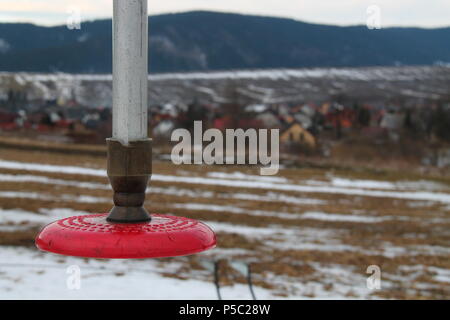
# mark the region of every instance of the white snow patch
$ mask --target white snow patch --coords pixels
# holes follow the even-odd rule
[[[436,281],[448,283],[450,284],[450,270],[436,267],[428,267],[428,270],[433,271],[431,272],[435,273],[434,278]]]
[[[5,182],[32,182],[46,184],[61,185],[84,189],[92,189],[96,190],[100,189],[105,190],[111,190],[111,186],[108,184],[95,183],[71,180],[57,179],[33,175],[7,174],[0,174],[0,181]],[[218,197],[223,198],[228,198],[252,201],[279,202],[303,205],[316,205],[325,204],[326,201],[315,199],[294,197],[272,192],[269,192],[264,195],[249,194],[243,193],[227,195],[219,194]],[[210,198],[214,196],[214,193],[209,191],[197,191],[172,187],[158,187],[150,186],[147,191],[147,193],[156,194],[164,194],[182,197],[201,198]]]
[[[9,43],[4,39],[0,38],[0,53],[7,53],[10,49],[11,47]]]
[[[72,166],[65,166],[45,164],[33,163],[20,162],[12,161],[0,160],[0,168],[16,170],[34,171],[47,172],[57,173],[72,174],[91,175],[96,176],[106,176],[106,170],[100,169],[95,169],[82,167]]]
[[[320,205],[328,203],[324,200],[309,198],[304,198],[289,196],[279,193],[269,192],[263,195],[249,194],[242,193],[238,194],[232,194],[231,198],[243,200],[259,201],[270,202],[278,202],[294,204],[301,205]],[[220,197],[226,197],[225,195]]]
[[[35,213],[19,209],[0,209],[0,224],[7,224],[11,223],[18,224],[30,223],[41,224],[47,224],[57,219],[67,218],[67,217],[80,215],[87,214],[84,212],[78,211],[66,208],[51,208],[53,209],[41,208],[38,213]]]
[[[40,193],[34,192],[24,192],[4,191],[0,191],[0,198],[19,198],[34,199],[48,201],[69,201],[83,203],[108,203],[112,200],[108,198],[103,198],[90,196],[86,195],[75,196],[64,194],[57,197]]]
[[[246,214],[256,216],[278,217],[278,218],[295,220],[302,219],[309,219],[327,221],[337,221],[361,223],[375,223],[392,220],[408,220],[410,217],[397,216],[399,217],[377,217],[357,215],[335,214],[331,213],[317,212],[293,213],[276,212],[272,211],[256,210],[250,210],[232,206],[197,203],[176,203],[169,206],[175,208],[189,210],[224,212],[236,214]]]
[[[256,181],[270,182],[277,183],[285,183],[288,181],[286,178],[280,177],[275,177],[261,176],[245,174],[240,172],[227,173],[225,172],[210,172],[206,175],[209,177],[221,179],[230,179]]]
[[[355,222],[360,223],[375,223],[382,222],[388,220],[392,220],[392,217],[379,217],[365,216],[357,215],[335,214],[319,212],[307,212],[303,214],[302,213],[301,218],[308,219],[327,221]]]
[[[424,180],[412,181],[405,181],[391,182],[374,180],[370,180],[350,179],[338,177],[331,177],[331,181],[326,181],[308,180],[304,182],[309,185],[328,186],[351,188],[370,189],[395,190],[418,190],[427,191],[446,190],[450,189],[446,185],[439,183],[431,181]]]
[[[218,205],[198,203],[181,203],[177,204],[173,204],[169,207],[188,210],[209,211],[220,212],[224,212],[238,214],[246,214],[256,216],[260,216],[277,217],[285,219],[297,219],[299,218],[297,214],[293,213],[292,214],[269,211],[259,210],[250,210],[244,209],[237,207],[232,206]]]
[[[78,42],[82,43],[88,40],[90,36],[90,34],[88,33],[84,33],[78,37],[77,40]]]
[[[151,176],[153,181],[173,182],[180,183],[195,184],[212,185],[241,188],[251,188],[289,191],[305,193],[326,193],[375,197],[381,197],[392,198],[427,201],[427,200],[445,203],[450,203],[450,193],[444,193],[420,191],[401,192],[395,191],[369,190],[329,186],[317,186],[294,184],[265,182],[261,181],[231,180],[197,177],[184,177],[155,174]],[[106,176],[106,170],[69,166],[61,166],[42,164],[18,162],[0,160],[0,168],[35,171],[54,172],[70,174],[79,174],[99,176]]]
[[[37,183],[58,185],[69,186],[78,188],[95,189],[102,189],[109,190],[111,189],[110,185],[106,184],[86,182],[70,180],[59,179],[55,179],[41,176],[31,175],[24,175],[4,174],[0,174],[0,181],[5,182],[33,182]]]
[[[162,272],[170,272],[170,265],[163,267],[158,266],[158,260],[151,259],[145,260],[101,260],[67,257],[46,253],[41,253],[36,250],[19,247],[7,247],[1,246],[0,253],[2,259],[0,263],[2,275],[0,279],[0,299],[41,299],[72,300],[85,299],[153,299],[161,300],[184,299],[217,299],[214,283],[203,280],[193,274],[193,279],[183,280],[161,276]],[[221,292],[224,299],[251,299],[248,286],[240,284],[221,288]],[[79,266],[81,271],[81,290],[70,290],[67,286],[68,277],[67,268],[73,265]],[[255,287],[257,297],[261,299],[270,299],[275,298],[270,291],[259,287]]]

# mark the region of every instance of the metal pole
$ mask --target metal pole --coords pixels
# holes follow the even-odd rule
[[[113,5],[113,138],[118,140],[127,146],[130,141],[135,141],[144,139],[148,137],[147,128],[147,94],[148,72],[148,33],[147,0],[114,0]]]
[[[247,280],[249,287],[251,295],[253,299],[253,300],[257,300],[253,288],[251,272],[251,266],[249,263],[247,266]]]
[[[218,299],[218,300],[222,300],[221,294],[220,291],[219,274],[219,268],[220,266],[219,261],[215,261],[214,266],[214,285],[215,283]]]
[[[147,121],[148,47],[148,33],[147,0],[114,0],[113,5],[113,138],[107,139],[108,151],[108,176],[114,191],[113,201],[115,205],[106,219],[111,222],[131,223],[149,221],[151,217],[143,206],[145,199],[145,193],[151,174],[152,158],[151,141],[148,137],[147,128]]]

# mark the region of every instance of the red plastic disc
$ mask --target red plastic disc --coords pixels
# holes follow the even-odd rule
[[[64,255],[97,258],[150,258],[189,255],[216,247],[216,238],[214,232],[206,225],[198,221],[191,219],[166,215],[152,214],[152,221],[143,223],[113,223],[106,221],[107,214],[88,215],[71,217],[53,222],[45,227],[38,235],[36,239],[36,246],[42,250]]]

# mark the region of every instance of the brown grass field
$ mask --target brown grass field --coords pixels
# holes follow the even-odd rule
[[[231,261],[243,261],[251,264],[255,285],[271,290],[274,296],[287,297],[324,298],[450,299],[450,201],[450,177],[436,177],[397,171],[384,170],[380,172],[365,170],[301,168],[283,168],[276,177],[259,177],[257,167],[237,166],[174,165],[169,161],[155,161],[152,168],[156,179],[152,180],[146,205],[150,212],[167,213],[198,219],[210,224],[218,236],[218,247],[207,253],[186,257],[159,259],[161,266],[177,262],[178,268],[162,275],[184,279],[194,277],[211,281],[200,263],[201,259],[215,259],[221,264],[220,281],[225,286],[235,283],[245,283],[245,279],[230,266]],[[20,162],[27,163],[105,169],[105,159],[100,155],[105,150],[100,147],[98,156],[94,147],[76,152],[74,147],[68,147],[72,152],[45,150],[45,145],[34,149],[9,146],[0,147],[0,161],[19,163],[17,168],[0,167],[0,246],[19,246],[33,248],[33,239],[43,224],[32,221],[2,220],[1,216],[5,210],[25,211],[41,217],[49,209],[70,209],[88,213],[107,212],[111,207],[111,191],[106,177],[20,168]],[[378,265],[382,271],[381,290],[370,290],[366,288],[367,268],[372,265]],[[162,181],[157,175],[209,179],[210,183],[200,183],[196,180],[171,182]],[[264,187],[254,188],[240,184],[240,181],[252,181]],[[284,185],[303,186],[305,190],[280,188]],[[426,199],[438,193],[444,200]],[[334,179],[341,179],[346,185],[333,184]],[[221,185],[213,181],[227,181],[228,185]],[[93,201],[83,201],[88,196]]]

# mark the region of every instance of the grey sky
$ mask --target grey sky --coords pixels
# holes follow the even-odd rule
[[[381,10],[381,23],[382,27],[393,26],[406,26],[437,27],[450,26],[450,0],[302,0],[166,0],[149,0],[149,14],[153,14],[194,10],[207,10],[244,13],[262,15],[287,17],[314,23],[346,25],[365,24],[367,19],[366,9],[371,5],[378,5]],[[0,5],[0,22],[30,22],[38,24],[50,25],[65,24],[72,8],[80,9],[82,20],[111,17],[112,11],[112,0],[1,0]]]

